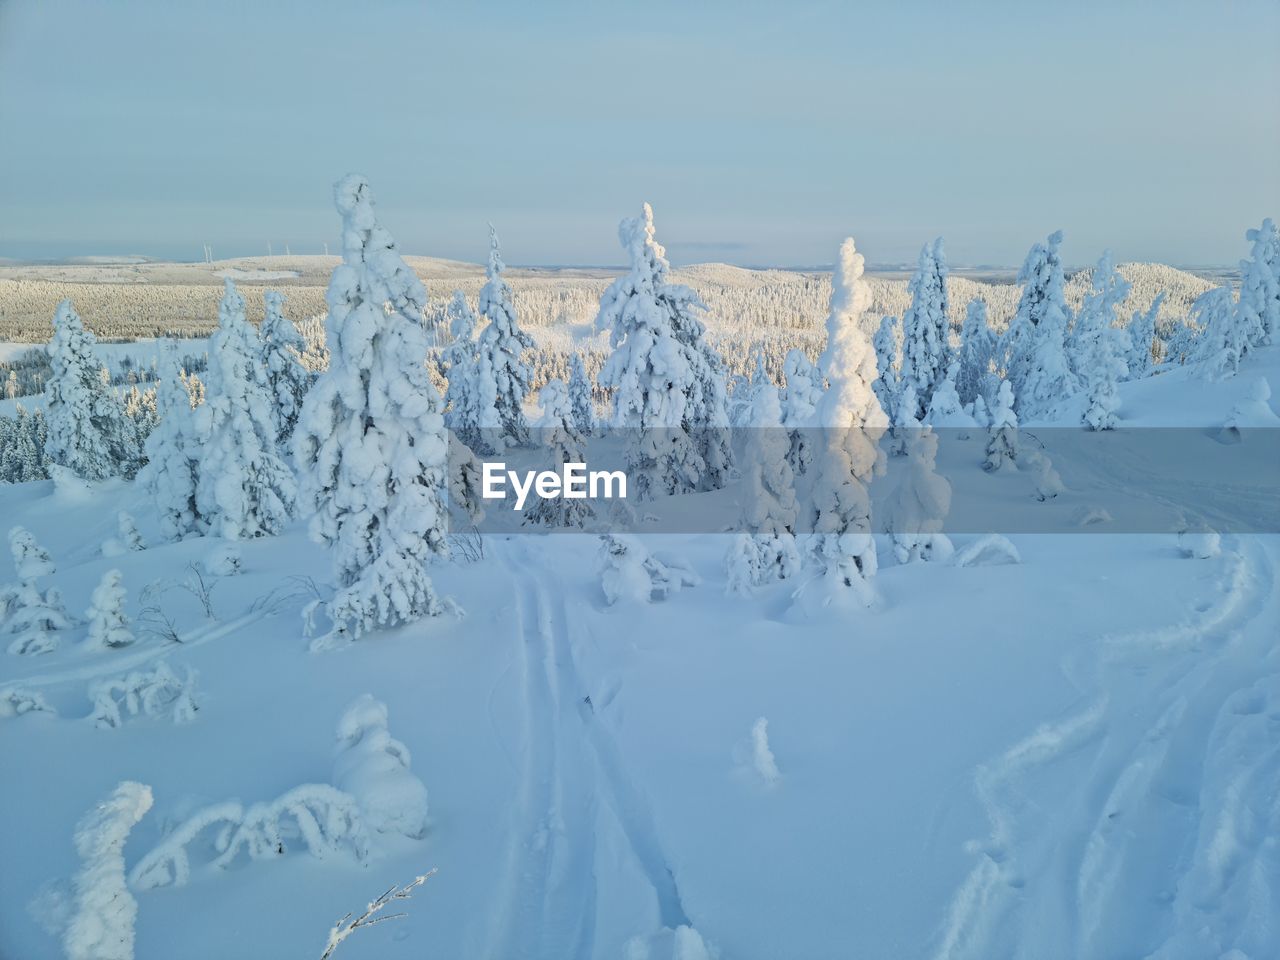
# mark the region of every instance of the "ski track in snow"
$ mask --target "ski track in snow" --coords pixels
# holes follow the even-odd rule
[[[1096,691],[1076,713],[1040,728],[976,772],[974,786],[990,823],[990,835],[978,847],[980,858],[952,900],[941,934],[936,960],[1019,956],[1058,957],[1258,958],[1275,940],[1280,854],[1275,837],[1280,823],[1280,750],[1275,746],[1280,720],[1280,664],[1277,660],[1275,565],[1265,538],[1242,538],[1225,558],[1218,602],[1198,608],[1191,620],[1104,640],[1094,670]],[[1226,776],[1215,776],[1216,755]]]
[[[539,561],[525,544],[515,544],[515,554],[506,560],[516,583],[525,713],[522,787],[516,806],[516,822],[500,917],[489,953],[496,960],[586,960],[599,955],[596,940],[596,909],[600,887],[611,880],[596,869],[597,830],[618,828],[640,872],[652,887],[661,926],[675,927],[689,924],[644,796],[628,776],[612,738],[597,715],[573,654],[573,629],[561,591],[550,589],[537,571]]]

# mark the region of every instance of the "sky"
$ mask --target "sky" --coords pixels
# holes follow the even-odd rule
[[[1067,263],[1090,263],[1107,247],[1120,259],[1225,266],[1247,254],[1244,229],[1280,212],[1280,4],[1273,0],[1042,3],[996,0],[847,2],[554,2],[278,2],[0,0],[0,258],[132,254],[194,261],[207,241],[217,257],[338,250],[332,183],[351,170],[370,178],[382,220],[407,253],[482,260],[492,221],[511,265],[618,264],[617,222],[651,201],[659,235],[673,261],[790,266],[829,264],[842,237],[852,234],[872,265],[909,262],[929,238],[944,235],[954,265],[1016,265],[1034,241],[1061,227]]]

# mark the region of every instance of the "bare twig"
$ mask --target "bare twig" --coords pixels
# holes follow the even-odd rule
[[[352,912],[343,916],[331,930],[325,949],[319,960],[329,960],[338,946],[355,931],[386,920],[391,920],[404,917],[404,913],[391,914],[379,917],[375,915],[393,901],[410,899],[414,890],[437,872],[434,868],[426,874],[419,876],[409,883],[401,887],[393,886],[368,905],[364,913],[354,919]]]
[[[208,619],[217,619],[214,611],[212,593],[218,582],[216,578],[206,580],[204,571],[199,564],[193,562],[188,564],[189,576],[180,586],[195,597],[201,605],[205,614]]]

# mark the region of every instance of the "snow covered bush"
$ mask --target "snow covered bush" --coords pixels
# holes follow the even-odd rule
[[[905,473],[888,507],[888,527],[895,557],[900,564],[922,561],[945,560],[953,554],[951,542],[942,531],[951,503],[951,484],[936,471],[937,437],[930,427],[924,426],[910,431],[906,441],[906,462]]]
[[[171,345],[163,354],[157,400],[162,417],[160,423],[147,439],[145,448],[148,462],[139,475],[140,484],[150,492],[156,504],[162,533],[171,541],[199,532],[203,524],[196,498],[197,481],[205,441],[177,352]]]
[[[988,534],[955,551],[952,560],[953,565],[959,567],[1009,565],[1021,563],[1020,555],[1015,546],[1004,536],[997,534]]]
[[[151,850],[139,860],[129,875],[129,884],[136,889],[147,890],[169,885],[182,886],[189,882],[191,870],[189,846],[209,827],[221,824],[222,850],[230,838],[230,831],[244,819],[244,807],[237,801],[232,800],[204,807],[175,827]]]
[[[1033,471],[1035,478],[1034,498],[1042,502],[1055,498],[1066,490],[1048,455],[1041,451],[1032,449],[1022,454],[1020,466]]]
[[[203,561],[203,567],[208,574],[214,577],[227,577],[239,575],[242,571],[243,555],[239,546],[235,543],[227,542],[216,546],[212,549]]]
[[[946,285],[948,275],[942,237],[922,247],[916,270],[908,285],[912,298],[911,306],[902,317],[902,359],[900,377],[903,384],[914,388],[915,409],[908,412],[914,419],[921,420],[929,407],[935,390],[944,379],[951,360],[949,309]]]
[[[1245,335],[1245,350],[1275,342],[1280,331],[1280,232],[1272,218],[1266,218],[1259,229],[1251,229],[1246,232],[1246,239],[1252,243],[1251,259],[1241,261],[1241,275],[1239,309],[1241,317],[1240,323]]]
[[[496,449],[506,446],[527,446],[530,440],[528,423],[523,410],[525,398],[531,387],[531,371],[521,356],[535,346],[533,339],[519,328],[514,307],[512,290],[502,276],[505,266],[501,258],[496,231],[490,225],[490,248],[486,269],[486,282],[479,295],[479,313],[490,321],[479,336],[478,351],[484,358],[481,368],[493,382],[494,412],[493,431],[486,435]]]
[[[16,686],[8,686],[0,689],[0,719],[6,719],[34,712],[40,712],[52,714],[56,713],[53,707],[49,704],[41,693]]]
[[[245,318],[244,300],[229,277],[219,307],[219,326],[210,339],[205,402],[195,412],[204,442],[196,480],[195,503],[204,530],[229,539],[246,539],[279,534],[292,515],[296,496],[296,482],[291,470],[280,457],[277,446],[278,427],[275,412],[280,400],[273,398],[257,335]]]
[[[252,860],[268,859],[284,855],[292,838],[300,838],[310,854],[320,860],[333,856],[348,856],[359,864],[368,857],[368,838],[355,798],[327,784],[305,784],[288,791],[273,801],[253,804],[245,810],[243,817],[235,827],[224,831],[217,839],[219,854],[213,862],[216,866],[225,868],[233,864],[243,849]]]
[[[107,557],[116,557],[132,552],[141,551],[146,548],[146,544],[138,530],[134,518],[128,513],[121,511],[117,513],[117,536],[104,542],[102,550],[103,555]]]
[[[576,417],[569,391],[562,381],[555,379],[548,382],[538,394],[544,412],[538,424],[539,439],[550,451],[553,468],[558,470],[566,463],[584,463],[583,445],[586,439],[578,430]],[[552,527],[584,527],[595,517],[594,510],[589,499],[572,499],[562,496],[554,498],[537,498],[522,521],[527,524],[541,524]]]
[[[127,781],[119,784],[111,796],[88,813],[77,825],[74,844],[81,859],[81,867],[74,881],[74,913],[63,937],[63,947],[69,960],[133,960],[137,905],[127,886],[123,850],[132,827],[148,812],[153,802],[150,788],[142,784]]]
[[[1134,311],[1128,326],[1128,349],[1126,356],[1128,379],[1133,380],[1142,378],[1150,374],[1154,364],[1155,334],[1156,318],[1167,294],[1163,291],[1157,295],[1150,308],[1145,311]]]
[[[117,677],[100,679],[89,684],[88,695],[92,703],[90,718],[98,728],[120,728],[127,717],[166,717],[178,724],[191,722],[199,708],[195,696],[195,677],[190,667],[186,670],[184,678],[180,679],[165,662],[159,662],[152,671],[139,670]]]
[[[1239,442],[1244,436],[1243,431],[1253,428],[1273,428],[1280,427],[1280,418],[1270,406],[1271,389],[1266,377],[1258,377],[1251,383],[1245,396],[1236,402],[1229,418],[1218,436],[1221,441],[1229,443]]]
[[[612,352],[599,377],[600,386],[614,389],[613,428],[628,431],[627,471],[636,487],[636,499],[651,499],[659,495],[720,489],[733,462],[725,429],[728,425],[726,375],[722,359],[707,342],[701,315],[707,308],[690,288],[669,282],[665,251],[655,240],[652,208],[645,203],[642,217],[621,222],[618,234],[631,262],[629,272],[612,283],[602,297],[595,327],[609,331]]]
[[[970,429],[977,426],[975,419],[965,410],[955,384],[955,380],[958,375],[958,363],[953,361],[942,381],[935,390],[924,420],[924,424],[940,429],[954,429],[958,439],[968,439]]]
[[[814,467],[811,502],[812,508],[813,552],[831,589],[842,586],[854,589],[870,600],[862,582],[876,572],[875,544],[871,534],[868,486],[883,456],[877,445],[888,423],[871,386],[877,377],[875,355],[860,322],[871,296],[863,278],[864,260],[850,237],[842,244],[836,270],[827,327],[828,341],[819,364],[829,384],[816,413],[816,421],[823,429],[823,448]]]
[[[1052,419],[1061,403],[1074,395],[1078,389],[1078,379],[1071,369],[1065,351],[1065,339],[1070,320],[1070,312],[1065,300],[1063,272],[1059,251],[1063,232],[1058,231],[1048,236],[1046,243],[1033,245],[1017,277],[1017,282],[1024,285],[1018,309],[1001,342],[1007,378],[1011,383],[1016,401],[1019,420]]]
[[[685,566],[664,563],[651,555],[638,538],[623,534],[608,534],[601,537],[601,586],[608,604],[625,603],[648,603],[655,600],[663,600],[687,585],[696,585],[699,579]]]
[[[332,781],[336,787],[355,798],[368,828],[378,832],[395,832],[414,839],[423,837],[427,827],[428,797],[426,787],[411,771],[411,758],[408,748],[389,734],[387,706],[366,693],[349,705],[339,720]]]
[[[303,364],[302,357],[307,348],[306,342],[295,326],[283,313],[284,296],[277,291],[265,291],[264,296],[264,318],[259,328],[263,362],[265,370],[268,394],[276,426],[276,440],[281,452],[285,450],[301,412],[303,399],[312,382],[312,375]]]
[[[1126,359],[1130,344],[1124,331],[1116,326],[1117,309],[1129,294],[1130,284],[1117,273],[1110,251],[1106,251],[1093,269],[1093,291],[1086,299],[1077,318],[1072,340],[1075,351],[1073,360],[1077,376],[1085,383],[1084,423],[1093,430],[1112,430],[1118,421],[1119,396],[1116,385],[1128,375]]]
[[[782,395],[782,421],[788,432],[790,442],[787,460],[795,477],[806,475],[814,455],[811,440],[811,431],[814,416],[822,395],[822,382],[818,371],[801,349],[792,349],[785,355],[784,366],[785,388]]]
[[[82,479],[94,481],[119,474],[126,456],[123,411],[108,382],[104,382],[95,353],[95,338],[84,326],[68,299],[58,305],[53,322],[54,334],[48,348],[51,372],[46,388],[45,416],[48,426],[46,453],[51,461],[69,468]]]
[[[1177,538],[1178,548],[1183,557],[1191,559],[1213,559],[1221,554],[1221,539],[1219,534],[1201,523],[1186,524],[1178,533]]]
[[[1209,379],[1220,379],[1236,375],[1240,362],[1248,350],[1248,332],[1230,287],[1223,285],[1201,295],[1192,305],[1192,320],[1201,330],[1199,337],[1189,352],[1188,361],[1195,364],[1198,374]]]
[[[48,554],[23,527],[13,527],[9,534],[9,542],[19,580],[17,584],[0,587],[0,631],[14,637],[8,646],[8,652],[17,655],[37,655],[50,652],[59,645],[58,631],[71,627],[72,622],[65,609],[59,592],[53,587],[41,594],[35,583],[36,579],[54,573],[54,566]]]
[[[294,439],[294,451],[302,476],[302,499],[315,514],[310,527],[312,538],[331,547],[338,592],[326,608],[335,630],[322,644],[443,612],[447,607],[437,596],[424,566],[429,559],[447,553],[447,439],[441,401],[425,366],[427,350],[421,319],[426,297],[424,287],[402,259],[390,234],[378,223],[369,186],[363,177],[350,175],[335,186],[335,200],[343,221],[343,263],[334,270],[326,297],[330,307],[326,327],[331,364],[307,394]]]
[[[135,639],[129,628],[129,622],[123,608],[126,592],[122,583],[122,574],[120,570],[111,570],[106,572],[91,597],[91,604],[86,614],[88,625],[87,645],[92,648],[116,648],[131,645]]]
[[[15,526],[8,532],[8,540],[16,574],[21,582],[29,582],[41,577],[48,576],[55,572],[55,566],[48,552],[38,544],[33,535],[22,526]]]
[[[1005,380],[1000,383],[995,402],[991,410],[985,461],[982,468],[989,472],[997,471],[1016,462],[1018,450],[1018,419],[1013,409],[1014,401],[1009,381]]]

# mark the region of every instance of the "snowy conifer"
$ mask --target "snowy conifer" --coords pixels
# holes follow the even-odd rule
[[[974,418],[967,413],[961,401],[955,385],[955,380],[958,375],[958,363],[954,358],[942,381],[935,390],[924,423],[938,429],[955,429],[959,439],[967,439],[969,428],[976,426]]]
[[[584,463],[583,446],[585,439],[576,426],[572,402],[566,385],[560,379],[552,379],[540,390],[539,399],[544,414],[538,424],[539,441],[550,451],[553,468],[558,470],[566,463]],[[583,527],[595,516],[589,499],[553,498],[537,498],[524,519],[525,524],[541,524],[553,527]]]
[[[55,573],[55,566],[48,552],[37,542],[32,534],[21,526],[15,526],[8,532],[8,540],[15,570],[20,581],[27,582]]]
[[[1115,326],[1118,308],[1128,295],[1131,286],[1116,270],[1111,254],[1107,250],[1098,262],[1093,272],[1093,292],[1086,297],[1076,321],[1073,343],[1078,355],[1074,358],[1074,367],[1085,382],[1085,402],[1082,416],[1084,423],[1094,430],[1113,429],[1116,423],[1119,400],[1117,385],[1128,373],[1125,358],[1129,344],[1125,332]]]
[[[918,421],[925,415],[937,386],[941,384],[951,360],[949,306],[946,284],[948,274],[942,238],[938,238],[931,244],[926,244],[921,251],[916,270],[907,287],[913,298],[911,305],[902,318],[902,358],[900,374],[901,382],[914,388],[917,408],[909,414]]]
[[[1280,331],[1280,232],[1272,218],[1266,218],[1259,229],[1251,229],[1246,232],[1246,239],[1252,243],[1251,258],[1240,262],[1241,276],[1239,308],[1246,339],[1245,350],[1275,342]]]
[[[1192,350],[1189,360],[1195,364],[1200,375],[1212,379],[1224,378],[1237,374],[1241,360],[1248,350],[1248,328],[1242,311],[1238,308],[1230,286],[1224,285],[1201,294],[1193,303],[1191,310],[1192,319],[1202,329],[1199,338]]]
[[[201,518],[196,500],[197,479],[203,454],[204,438],[176,351],[171,345],[164,353],[156,402],[163,418],[146,441],[145,449],[148,462],[139,475],[139,480],[150,492],[157,507],[161,530],[165,537],[176,540],[200,531]]]
[[[987,305],[983,299],[975,298],[968,303],[962,328],[958,370],[955,385],[962,402],[967,405],[980,396],[986,400],[994,385],[994,374],[991,369],[997,346],[997,338],[989,323]]]
[[[823,428],[823,448],[816,463],[812,491],[812,528],[816,535],[813,551],[831,585],[861,589],[863,579],[874,575],[876,568],[875,545],[871,535],[869,498],[867,488],[882,457],[877,444],[888,422],[871,386],[877,375],[874,350],[861,326],[862,315],[871,302],[871,291],[863,278],[864,259],[850,238],[843,242],[834,274],[830,311],[827,321],[827,345],[819,364],[829,384],[818,408],[815,421]]]
[[[895,557],[899,563],[947,559],[953,551],[950,541],[941,531],[950,508],[951,484],[935,470],[938,438],[930,427],[924,426],[910,431],[906,441],[906,471],[889,505],[887,522]]]
[[[495,384],[496,436],[488,437],[496,449],[506,446],[526,446],[530,443],[529,427],[523,408],[525,397],[529,391],[532,375],[529,367],[522,359],[523,354],[534,347],[534,340],[519,328],[513,303],[511,288],[502,276],[505,266],[501,258],[496,231],[490,225],[490,248],[486,270],[487,280],[479,293],[479,313],[490,321],[480,334],[478,348],[488,361],[488,374]]]
[[[1153,352],[1155,336],[1155,325],[1159,310],[1166,296],[1165,291],[1160,291],[1147,311],[1134,311],[1128,327],[1128,348],[1126,354],[1127,379],[1132,380],[1143,378],[1151,372],[1154,362]]]
[[[1071,369],[1065,351],[1065,339],[1069,321],[1069,310],[1065,301],[1063,272],[1059,251],[1063,233],[1057,231],[1049,236],[1045,244],[1037,243],[1032,247],[1017,277],[1017,282],[1024,286],[1016,314],[1005,333],[1001,345],[1020,420],[1051,419],[1060,403],[1077,393],[1078,381]]]
[[[685,565],[662,560],[650,554],[638,537],[622,534],[601,535],[600,570],[602,590],[609,605],[617,603],[647,603],[657,600],[664,600],[687,585],[697,585],[698,577]]]
[[[95,338],[84,326],[68,299],[59,304],[53,321],[54,333],[48,349],[51,372],[46,388],[46,414],[48,425],[47,455],[52,462],[68,467],[83,480],[99,480],[119,474],[123,457],[123,413],[119,402],[103,378],[94,352]]]
[[[589,437],[594,434],[596,427],[596,418],[592,392],[592,384],[586,372],[580,353],[575,352],[571,358],[568,390],[574,427],[583,438]]]
[[[129,628],[129,622],[123,608],[126,595],[122,582],[122,573],[118,570],[108,570],[92,594],[90,607],[86,614],[88,625],[88,646],[98,648],[114,648],[130,645],[135,640]]]
[[[1014,397],[1008,379],[1001,382],[994,404],[990,410],[990,422],[984,469],[990,472],[996,471],[1015,463],[1017,459],[1017,435],[1018,421],[1014,408]]]
[[[131,552],[145,550],[146,544],[138,530],[133,517],[128,513],[121,511],[117,516],[118,539],[124,550]]]
[[[777,390],[771,383],[758,386],[753,397],[751,421],[742,462],[742,508],[741,529],[750,535],[750,554],[737,549],[730,556],[730,568],[733,573],[735,559],[747,562],[750,585],[754,586],[794,576],[801,563],[794,536],[798,513],[793,473],[787,458],[790,448],[789,436],[782,426],[782,413]]]
[[[8,652],[17,655],[36,655],[50,652],[58,647],[58,632],[69,628],[73,623],[67,614],[60,593],[52,587],[41,594],[33,579],[0,590],[0,612],[5,613],[0,629],[14,638],[8,646]]]
[[[284,296],[276,291],[266,291],[264,295],[264,318],[259,330],[269,395],[272,401],[276,425],[277,445],[284,451],[300,414],[303,399],[312,381],[312,376],[302,363],[301,356],[308,349],[305,341],[293,323],[283,313]]]
[[[150,787],[134,782],[121,782],[108,799],[96,805],[77,825],[74,841],[82,863],[74,882],[74,912],[63,937],[63,947],[69,960],[133,960],[137,905],[126,882],[124,847],[131,829],[150,809],[153,801]]]
[[[896,414],[897,400],[902,384],[897,367],[899,318],[886,315],[882,320],[873,339],[873,347],[876,355],[877,377],[873,384],[873,388],[884,412],[891,422]]]
[[[723,361],[705,341],[703,321],[698,316],[707,308],[690,288],[668,282],[669,267],[662,247],[655,241],[652,209],[645,203],[642,217],[622,221],[618,233],[630,260],[630,272],[614,281],[602,296],[596,327],[610,332],[612,351],[599,377],[600,386],[614,388],[613,427],[630,431],[627,452],[628,473],[635,481],[638,500],[666,494],[720,488],[726,480],[732,460],[729,448],[726,379]]]
[[[245,304],[229,277],[219,307],[219,326],[209,340],[209,367],[206,376],[206,400],[195,412],[204,442],[196,486],[196,507],[206,531],[228,539],[245,539],[279,534],[293,513],[296,496],[296,482],[292,472],[279,455],[273,399],[257,336],[245,318]]]
[[[787,429],[789,438],[788,463],[797,478],[807,473],[813,457],[813,429],[815,412],[822,395],[822,386],[819,372],[801,349],[792,349],[786,355],[783,366],[785,387],[782,397],[782,423]]]
[[[492,451],[483,440],[480,431],[483,410],[488,410],[492,416],[496,403],[496,384],[488,377],[489,394],[482,397],[480,381],[479,348],[474,336],[477,320],[461,290],[455,290],[446,311],[453,340],[442,352],[441,367],[447,378],[445,402],[445,422],[456,438],[473,450],[487,453]]]
[[[425,367],[427,348],[421,318],[427,292],[402,259],[390,234],[377,222],[369,186],[363,177],[351,174],[335,186],[335,201],[343,220],[343,263],[334,270],[326,296],[329,309],[326,326],[331,365],[308,392],[294,437],[294,452],[301,470],[303,499],[315,514],[310,527],[313,538],[331,547],[339,591],[326,608],[338,634],[356,637],[369,630],[444,612],[425,569],[426,560],[445,553],[447,442],[440,398]]]

